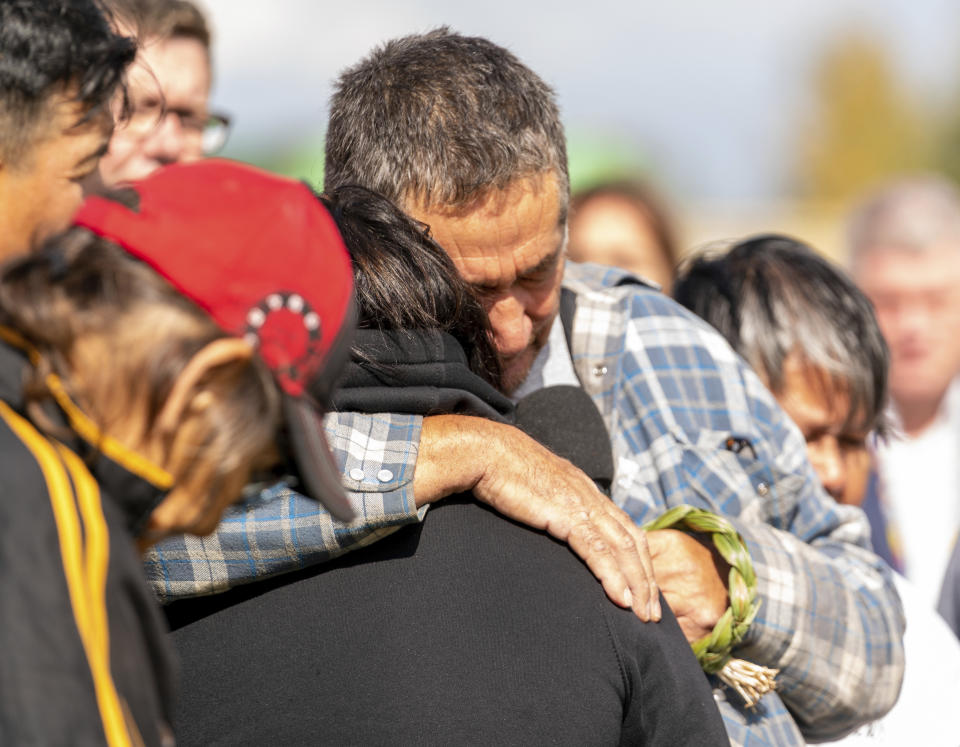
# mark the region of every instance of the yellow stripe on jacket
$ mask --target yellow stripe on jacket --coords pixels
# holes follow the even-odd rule
[[[74,616],[93,679],[97,701],[107,743],[111,747],[131,747],[131,738],[112,676],[109,658],[109,636],[105,595],[109,547],[109,532],[102,512],[99,489],[94,479],[78,457],[60,444],[55,445],[5,403],[0,400],[0,416],[34,456],[45,479],[57,527],[62,560]],[[82,529],[73,490],[77,491],[83,520]]]

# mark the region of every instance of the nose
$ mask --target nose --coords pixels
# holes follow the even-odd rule
[[[895,321],[896,330],[900,339],[912,339],[928,333],[936,320],[931,319],[931,315],[925,303],[919,299],[913,299],[908,302],[904,302],[899,309]]]
[[[531,343],[533,335],[533,324],[522,298],[516,292],[507,292],[494,299],[492,304],[488,305],[488,315],[494,335],[494,339],[499,355],[505,359],[524,351]]]
[[[187,143],[186,134],[181,122],[180,116],[173,112],[167,111],[148,138],[145,144],[145,150],[150,157],[164,164],[176,163],[182,159]]]
[[[808,442],[807,446],[809,458],[814,469],[825,489],[833,498],[839,500],[843,494],[846,483],[846,467],[838,440],[832,436],[826,436],[814,442]]]

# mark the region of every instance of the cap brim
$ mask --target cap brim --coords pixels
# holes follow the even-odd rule
[[[326,439],[322,419],[322,413],[305,399],[295,398],[283,393],[283,408],[289,434],[289,442],[306,494],[324,505],[334,517],[344,521],[353,520],[355,513],[341,485],[341,472],[335,462]]]

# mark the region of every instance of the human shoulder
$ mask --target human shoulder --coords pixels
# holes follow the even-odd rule
[[[592,263],[582,263],[567,260],[564,271],[563,286],[579,294],[595,292],[618,288],[641,289],[651,292],[660,292],[659,285],[620,268]]]
[[[728,366],[739,377],[748,368],[723,337],[711,326],[659,290],[658,286],[620,269],[587,263],[566,262],[563,284],[565,289],[576,294],[576,329],[588,333],[591,338],[601,335],[611,338],[624,336],[637,337],[634,341],[647,350],[670,347],[674,350],[685,348],[695,351],[700,364]]]
[[[46,447],[50,442],[27,421],[4,402],[0,402],[0,474],[3,480],[5,494],[10,497],[16,496],[16,500],[4,500],[0,513],[8,520],[2,523],[8,528],[13,514],[36,517],[36,499],[47,495],[47,486],[37,453],[37,446]]]

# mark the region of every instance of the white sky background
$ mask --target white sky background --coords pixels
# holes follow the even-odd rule
[[[511,49],[555,88],[569,133],[596,130],[641,144],[655,174],[671,193],[688,199],[727,201],[776,199],[784,194],[793,138],[807,114],[810,72],[823,45],[841,28],[871,30],[888,44],[904,77],[916,93],[934,101],[960,95],[960,1],[940,0],[608,0],[568,3],[557,0],[487,0],[475,3],[428,0],[401,3],[372,0],[200,0],[209,11],[215,32],[215,104],[233,115],[235,144],[288,140],[310,133],[319,137],[324,130],[331,79],[383,40],[445,24],[465,34],[485,36]]]

